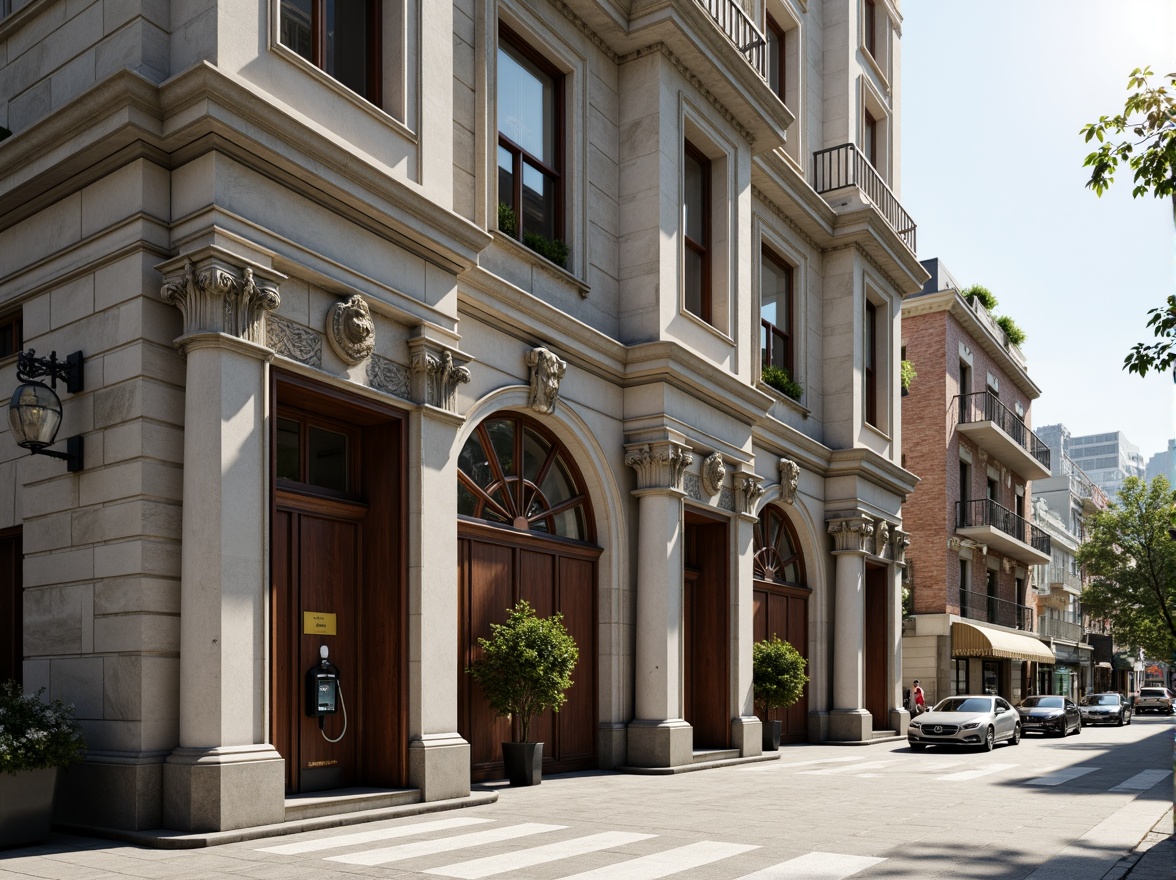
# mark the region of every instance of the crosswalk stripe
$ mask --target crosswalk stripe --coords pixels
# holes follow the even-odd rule
[[[1162,780],[1171,775],[1172,771],[1168,770],[1151,769],[1142,771],[1124,782],[1110,789],[1111,792],[1144,791],[1149,789]]]
[[[1026,785],[1055,786],[1067,782],[1100,769],[1096,767],[1073,767],[1063,769],[1047,775],[1026,781]]]
[[[696,843],[649,855],[562,878],[560,880],[653,880],[711,863],[759,848],[758,846],[708,841]]]
[[[805,771],[801,771],[801,775],[824,775],[847,774],[855,773],[861,771],[887,766],[898,762],[891,760],[883,761],[867,761],[851,765],[815,770]]]
[[[779,761],[766,763],[746,765],[737,769],[746,772],[762,772],[782,770],[812,765],[851,762],[861,761],[860,757],[855,756],[851,757],[836,757],[790,762]]]
[[[427,870],[422,873],[472,880],[546,863],[557,861],[653,838],[658,835],[626,832],[605,832],[597,834],[523,850],[497,855]]]
[[[488,844],[551,831],[563,830],[566,826],[535,823],[524,823],[517,825],[432,840],[421,841],[356,853],[329,857],[325,860],[349,864],[374,866],[417,857]]]
[[[332,837],[262,848],[256,851],[287,855],[294,855],[422,834],[491,822],[491,819],[468,817],[451,818],[348,834],[339,835]]]
[[[1006,770],[1012,769],[1018,766],[1017,764],[1006,764],[999,763],[989,765],[983,768],[972,770],[959,772],[938,777],[936,779],[947,781],[965,781],[979,778]]]
[[[741,877],[736,880],[841,880],[884,861],[885,858],[848,855],[815,851],[790,860]]]

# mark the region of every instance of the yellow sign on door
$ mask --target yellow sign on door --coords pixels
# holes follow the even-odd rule
[[[304,624],[304,634],[327,635],[336,635],[336,614],[321,612],[303,612]]]

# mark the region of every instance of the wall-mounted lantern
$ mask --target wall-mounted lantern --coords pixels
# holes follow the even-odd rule
[[[67,452],[54,451],[46,448],[53,445],[62,419],[62,404],[55,390],[59,379],[70,393],[80,392],[84,386],[83,357],[80,351],[71,354],[64,361],[58,361],[54,352],[47,358],[37,358],[33,349],[18,354],[17,377],[21,382],[12,395],[8,413],[11,429],[18,446],[29,449],[31,454],[38,454],[66,460],[68,472],[82,471],[84,464],[84,438],[80,435],[67,439]],[[50,378],[51,387],[36,380],[43,375]]]

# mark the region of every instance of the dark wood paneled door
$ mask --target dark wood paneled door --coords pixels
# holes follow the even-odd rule
[[[687,514],[685,528],[686,555],[683,588],[683,717],[693,728],[694,749],[725,749],[730,745],[731,714],[729,703],[729,578],[727,523]]]
[[[23,679],[23,560],[21,527],[0,531],[0,619],[0,682],[11,680],[21,683]]]
[[[808,640],[808,603],[809,591],[803,588],[756,580],[753,592],[753,639],[759,641],[775,636],[790,643],[807,660]],[[799,701],[787,709],[776,709],[769,713],[768,720],[780,720],[782,724],[781,743],[807,742],[808,738],[808,686],[806,685]]]
[[[504,777],[500,743],[512,740],[511,722],[494,714],[476,683],[464,672],[478,653],[477,639],[491,636],[490,624],[504,622],[508,612],[519,600],[526,599],[542,617],[561,612],[564,625],[577,643],[580,658],[572,676],[574,683],[559,713],[549,711],[532,722],[531,739],[544,743],[544,773],[568,772],[596,766],[596,724],[595,569],[599,550],[523,533],[514,533],[471,522],[462,522],[459,528],[460,631],[459,642],[459,731],[471,746],[471,780],[480,781]]]
[[[887,592],[888,567],[867,565],[865,575],[864,691],[865,709],[871,713],[873,730],[889,729],[889,701],[887,691],[889,656],[887,641]]]

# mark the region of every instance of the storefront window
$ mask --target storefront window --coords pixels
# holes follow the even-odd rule
[[[953,695],[964,694],[968,694],[968,661],[965,657],[960,659],[953,659]]]
[[[983,689],[985,694],[995,695],[999,694],[1000,690],[999,686],[1000,680],[1000,665],[998,661],[985,661],[983,668]]]

